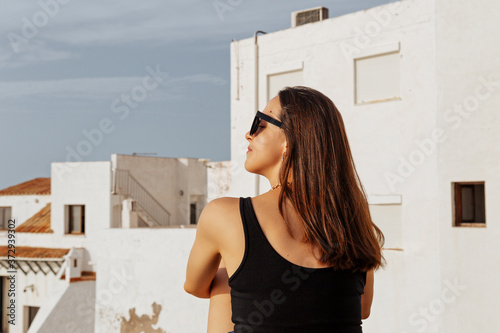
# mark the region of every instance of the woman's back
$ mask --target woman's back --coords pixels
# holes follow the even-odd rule
[[[244,231],[244,240],[245,246],[243,258],[239,266],[230,277],[229,282],[231,289],[232,319],[235,324],[235,332],[301,332],[313,330],[317,332],[361,332],[361,299],[366,281],[366,273],[338,270],[333,267],[327,267],[316,259],[305,243],[295,239],[283,228],[284,222],[275,219],[281,217],[276,207],[276,195],[270,193],[254,198],[240,198],[239,202],[241,221]],[[295,223],[288,221],[293,231]],[[252,200],[256,202],[255,209]]]

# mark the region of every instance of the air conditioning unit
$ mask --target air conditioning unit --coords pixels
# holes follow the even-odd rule
[[[328,8],[322,7],[318,7],[294,12],[293,11],[291,16],[292,20],[292,28],[306,24],[324,20],[328,18]]]

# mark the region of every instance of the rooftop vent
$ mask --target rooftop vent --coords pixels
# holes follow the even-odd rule
[[[328,19],[328,8],[322,7],[317,7],[315,8],[293,12],[292,13],[292,28],[306,24]]]

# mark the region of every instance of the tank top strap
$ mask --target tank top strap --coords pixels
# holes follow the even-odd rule
[[[246,265],[249,260],[251,266],[255,260],[255,255],[266,241],[265,237],[262,233],[253,209],[250,197],[240,197],[239,204],[241,218],[244,231],[244,236],[245,246],[243,258],[239,266],[232,276],[229,279],[230,284],[234,280],[239,273]]]
[[[264,236],[259,223],[255,214],[250,196],[245,198],[241,198],[240,205],[240,211],[242,220],[244,227],[248,233],[249,237],[252,241],[252,245],[255,242],[261,243],[262,242],[267,242]],[[247,248],[249,244],[247,241],[245,247]]]

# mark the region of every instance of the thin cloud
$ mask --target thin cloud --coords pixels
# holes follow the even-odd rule
[[[79,58],[79,54],[75,52],[59,50],[46,45],[46,43],[40,40],[35,40],[30,43],[21,45],[20,52],[16,53],[11,49],[0,46],[0,69],[6,69],[17,68],[40,63]]]
[[[129,77],[78,78],[57,80],[6,82],[0,82],[0,101],[5,100],[14,100],[22,98],[34,98],[52,99],[55,101],[64,99],[101,100],[107,100],[111,101],[121,96],[121,94],[129,94],[132,88],[142,84],[144,76],[133,76]],[[168,77],[159,85],[158,89],[151,92],[149,100],[153,101],[158,100],[168,100],[182,98],[186,87],[194,83],[219,86],[228,84],[226,80],[218,76],[204,73],[200,74],[175,77]]]

